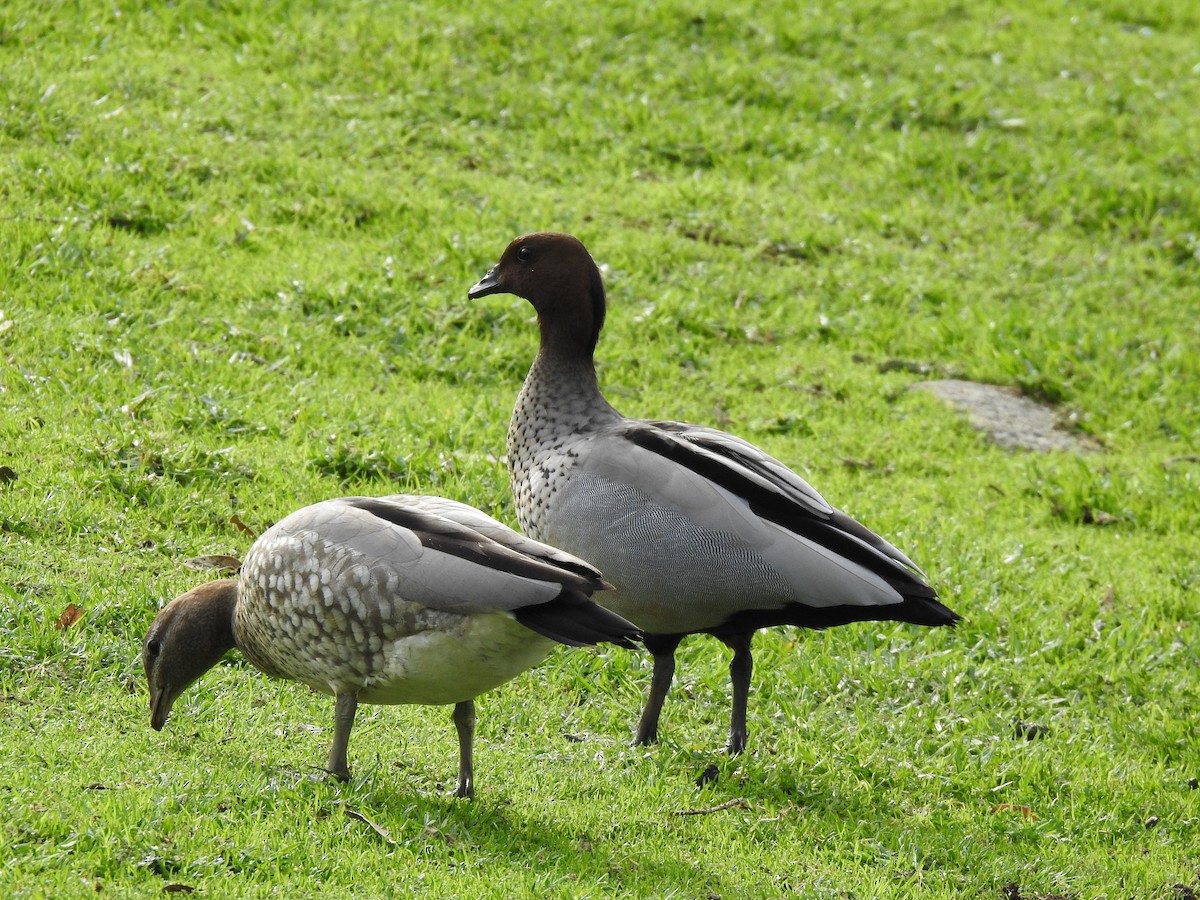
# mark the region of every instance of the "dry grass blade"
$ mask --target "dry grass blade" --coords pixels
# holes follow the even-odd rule
[[[396,842],[387,832],[387,831],[364,815],[346,806],[345,813],[351,818],[362,822],[367,825],[374,831],[390,846],[395,846]]]
[[[749,802],[743,798],[736,798],[714,806],[699,808],[680,810],[675,811],[672,815],[677,816],[689,816],[706,815],[733,808],[750,808]]]
[[[214,554],[190,558],[184,561],[183,565],[188,568],[203,571],[214,570],[227,571],[235,573],[240,570],[241,560],[234,556],[219,554]]]

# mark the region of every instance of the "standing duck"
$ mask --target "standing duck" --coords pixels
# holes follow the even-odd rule
[[[733,650],[730,672],[733,695],[727,750],[733,755],[745,749],[753,631],[766,626],[787,625],[821,628],[864,620],[894,620],[932,626],[954,624],[960,617],[942,604],[915,564],[895,547],[825,501],[815,489],[780,462],[744,440],[717,430],[678,422],[625,418],[606,401],[598,386],[593,355],[605,319],[606,299],[600,272],[582,242],[567,234],[533,233],[512,240],[495,266],[467,292],[472,299],[507,292],[528,300],[537,312],[541,345],[515,405],[507,436],[507,460],[518,519],[527,534],[583,555],[600,568],[615,590],[605,596],[606,605],[637,624],[655,661],[650,692],[635,733],[635,744],[655,742],[661,710],[674,673],[674,652],[685,635],[712,634]]]
[[[177,697],[235,646],[257,667],[269,675],[301,682],[335,697],[335,728],[326,769],[343,780],[348,778],[347,747],[358,703],[397,704],[453,704],[460,754],[456,796],[473,797],[474,698],[542,661],[556,642],[577,646],[609,641],[628,647],[638,634],[633,625],[588,599],[608,586],[593,567],[575,557],[521,535],[474,508],[444,498],[398,495],[379,499],[348,497],[317,503],[294,512],[265,532],[249,549],[238,578],[209,582],[185,593],[160,610],[143,643],[143,660],[150,693],[151,726],[161,730]]]

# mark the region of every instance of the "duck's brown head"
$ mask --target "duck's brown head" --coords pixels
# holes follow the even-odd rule
[[[528,300],[537,312],[544,347],[551,341],[558,350],[592,354],[604,322],[606,307],[605,292],[599,269],[583,244],[575,237],[564,233],[543,232],[522,235],[510,243],[495,266],[467,292],[472,300],[493,294],[510,293]]]
[[[156,731],[163,728],[175,700],[193,683],[216,664],[235,644],[232,620],[236,603],[238,582],[231,578],[203,584],[177,597],[159,612],[143,641],[142,657],[150,694],[151,725]]]

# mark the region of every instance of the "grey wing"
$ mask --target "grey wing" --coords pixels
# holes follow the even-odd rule
[[[759,513],[790,528],[800,519],[811,518],[825,523],[884,557],[923,577],[921,569],[895,546],[831,505],[806,481],[781,462],[747,441],[716,429],[665,420],[630,420],[630,439],[704,475],[715,483],[745,498]]]
[[[630,434],[637,443],[636,434],[640,429],[677,444],[683,454],[691,453],[695,458],[691,464],[678,459],[690,468],[707,468],[709,477],[717,483],[726,483],[730,478],[747,481],[801,506],[814,515],[825,519],[833,510],[832,506],[806,481],[784,464],[747,441],[717,429],[666,420],[630,420]],[[727,473],[723,478],[721,469]]]
[[[473,530],[495,542],[519,553],[554,564],[588,578],[599,579],[602,574],[585,560],[550,545],[543,543],[518,532],[476,508],[461,502],[441,497],[425,495],[397,494],[382,498],[387,501],[407,504],[443,517]]]
[[[472,529],[437,514],[401,502],[368,498],[340,498],[305,507],[280,521],[260,539],[279,547],[281,539],[289,539],[296,552],[320,555],[326,575],[334,589],[352,590],[367,603],[390,604],[399,599],[439,611],[459,614],[510,613],[526,605],[548,603],[569,587],[590,594],[589,580],[545,561],[521,554]]]
[[[410,570],[410,578],[428,589],[434,586],[428,577],[441,579],[442,595],[432,600],[424,593],[424,603],[462,614],[505,612],[538,634],[569,645],[592,645],[606,640],[631,649],[639,632],[632,623],[588,599],[593,592],[609,588],[592,567],[577,558],[519,534],[472,507],[443,498],[407,495],[381,499],[347,498],[343,502],[357,511],[368,513],[414,535],[424,551],[418,566]],[[445,589],[456,587],[454,595],[446,598]]]

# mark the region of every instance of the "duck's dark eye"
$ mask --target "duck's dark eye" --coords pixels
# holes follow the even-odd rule
[[[516,258],[523,263],[529,263],[533,258],[534,254],[532,249],[527,245],[523,245],[516,251]]]
[[[161,649],[161,642],[157,639],[152,639],[147,642],[146,648],[148,653],[152,656],[157,656]]]

